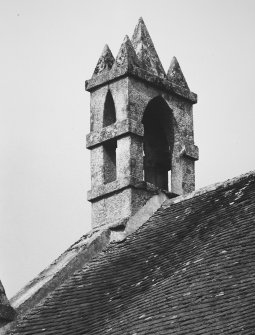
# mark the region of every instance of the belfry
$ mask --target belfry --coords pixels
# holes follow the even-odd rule
[[[86,82],[86,90],[91,93],[90,116],[90,132],[87,136],[87,147],[91,152],[91,189],[88,193],[88,199],[92,204],[92,223],[94,227],[109,223],[120,222],[135,214],[155,193],[164,192],[169,197],[185,194],[195,190],[195,173],[194,164],[198,157],[198,148],[194,145],[193,124],[193,106],[197,101],[197,96],[189,88],[176,58],[172,59],[169,70],[166,74],[142,18],[140,18],[131,41],[126,35],[115,60],[107,44],[103,50],[91,79]]]

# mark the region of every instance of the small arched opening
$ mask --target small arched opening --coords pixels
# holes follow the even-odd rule
[[[105,105],[104,103],[103,121],[103,127],[106,127],[116,122],[116,114],[114,101],[112,95],[110,91],[108,91],[106,96]]]
[[[144,180],[164,190],[169,190],[169,184],[168,180],[169,172],[171,169],[172,154],[174,141],[173,120],[173,116],[172,111],[162,97],[159,96],[152,99],[148,104],[145,110],[142,121],[144,128],[144,138],[143,142],[144,154]]]
[[[104,153],[103,157],[104,161],[104,184],[106,184],[116,180],[116,173],[117,175],[116,168],[116,155],[117,141],[116,139],[112,139],[110,140],[105,142],[103,147],[104,149]]]

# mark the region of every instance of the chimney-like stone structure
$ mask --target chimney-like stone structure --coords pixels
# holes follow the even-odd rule
[[[88,199],[92,204],[92,227],[110,223],[119,223],[133,215],[155,194],[162,191],[172,197],[192,192],[195,188],[195,171],[194,164],[198,157],[198,148],[194,145],[193,126],[193,106],[197,101],[197,95],[191,92],[185,79],[177,59],[173,58],[167,74],[164,70],[142,18],[140,18],[131,41],[126,35],[115,60],[107,44],[103,50],[91,79],[85,82],[85,89],[91,93],[90,116],[90,132],[87,136],[87,147],[91,152],[91,189],[88,193]]]
[[[14,320],[16,314],[14,310],[11,306],[7,297],[6,296],[4,288],[0,280],[0,328],[10,322]]]

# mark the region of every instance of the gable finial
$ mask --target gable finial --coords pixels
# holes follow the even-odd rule
[[[108,45],[106,44],[98,61],[93,74],[92,77],[92,78],[98,75],[108,71],[111,69],[115,60],[110,49]]]
[[[154,45],[147,29],[142,17],[140,17],[134,31],[132,38],[132,43],[137,56],[141,63],[142,68],[147,71],[153,73],[153,74],[162,78],[165,78],[166,76],[165,72],[157,53],[155,49]]]
[[[174,84],[179,86],[185,89],[189,89],[187,82],[184,76],[178,61],[176,57],[174,56],[172,59],[169,69],[167,73],[167,79]]]
[[[139,67],[140,65],[140,63],[137,56],[132,44],[128,36],[126,35],[121,46],[117,56],[113,65],[112,70],[113,71],[118,67],[127,67],[132,66],[134,65]]]

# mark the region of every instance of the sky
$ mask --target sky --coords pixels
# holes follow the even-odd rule
[[[0,277],[9,298],[13,295],[91,228],[90,215],[90,203],[85,199],[90,188],[90,171],[89,152],[86,148],[86,135],[89,131],[89,93],[84,91],[84,81],[90,78],[105,44],[109,45],[115,57],[125,36],[131,37],[140,15],[144,20],[166,72],[173,56],[177,57],[191,90],[198,94],[198,102],[194,107],[194,122],[195,142],[200,150],[200,159],[196,164],[196,189],[255,169],[254,145],[255,141],[255,37],[255,0],[107,0],[0,0],[0,42],[1,46],[0,61]]]

